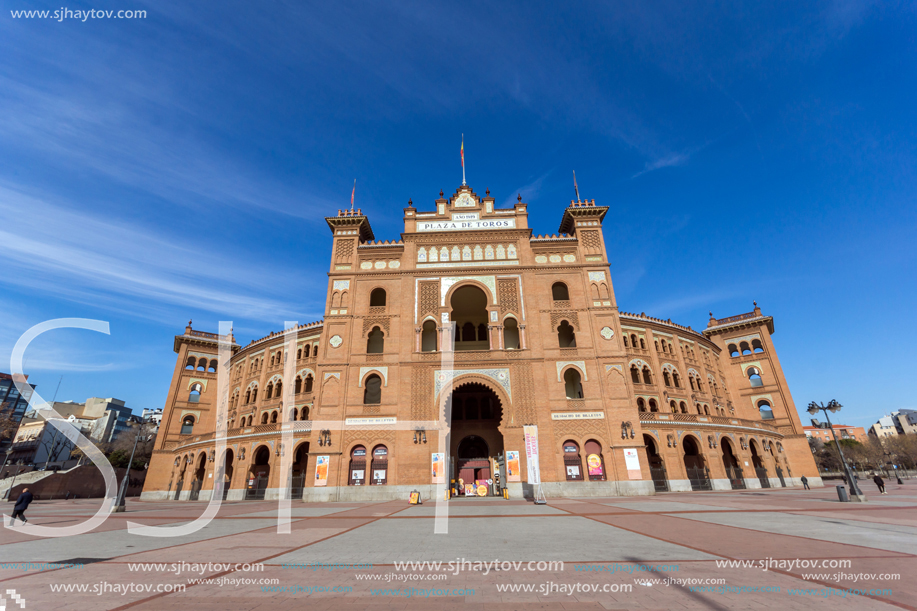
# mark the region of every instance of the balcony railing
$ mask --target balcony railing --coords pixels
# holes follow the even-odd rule
[[[718,416],[691,414],[672,413],[660,412],[639,412],[639,418],[641,422],[705,423],[722,425],[739,426],[751,428],[756,428],[776,433],[779,432],[776,426],[759,421]]]

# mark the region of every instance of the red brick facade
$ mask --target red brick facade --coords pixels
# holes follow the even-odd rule
[[[210,498],[216,480],[226,482],[228,500],[263,494],[274,499],[290,484],[295,498],[326,500],[404,498],[415,488],[426,498],[442,498],[447,484],[432,482],[431,455],[444,452],[448,478],[494,480],[495,458],[518,451],[521,481],[503,476],[511,497],[530,494],[522,426],[536,424],[541,478],[547,496],[653,495],[655,491],[794,485],[803,474],[816,486],[820,480],[772,342],[773,320],[759,311],[711,322],[702,333],[668,321],[618,311],[601,230],[607,207],[575,201],[563,211],[559,235],[534,236],[528,226],[526,203],[499,210],[489,192],[482,199],[463,185],[449,199],[441,195],[430,213],[406,207],[402,240],[376,242],[368,218],[359,211],[342,211],[326,220],[333,233],[325,320],[225,350],[232,355],[225,382],[226,415],[218,419],[218,335],[190,329],[175,338],[176,366],[144,492],[144,498]],[[452,415],[448,445],[439,446],[447,412]],[[217,441],[225,442],[224,460],[217,460]]]

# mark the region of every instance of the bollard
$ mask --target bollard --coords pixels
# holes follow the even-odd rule
[[[838,497],[840,502],[849,502],[849,498],[846,489],[844,485],[838,485],[836,486]]]

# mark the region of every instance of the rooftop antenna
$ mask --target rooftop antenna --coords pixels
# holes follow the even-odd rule
[[[578,204],[580,201],[580,196],[578,190],[578,186],[576,181],[575,170],[573,171],[574,187]]]
[[[351,199],[351,209],[350,207],[351,212],[352,212],[354,208],[354,204],[355,188],[356,180],[355,178],[354,182]]]

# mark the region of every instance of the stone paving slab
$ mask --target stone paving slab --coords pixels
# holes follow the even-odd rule
[[[841,518],[828,518],[798,514],[770,512],[757,512],[751,516],[733,513],[681,514],[681,518],[778,534],[785,534],[820,540],[826,539],[871,548],[908,553],[917,552],[917,528],[913,527],[889,524],[881,525],[869,525]]]
[[[557,508],[546,505],[519,505],[491,506],[471,505],[465,506],[458,504],[453,504],[448,507],[449,516],[502,516],[563,515],[568,513]],[[405,517],[436,516],[436,508],[434,504],[424,504],[426,505],[409,507],[398,512],[394,515],[400,518]]]

